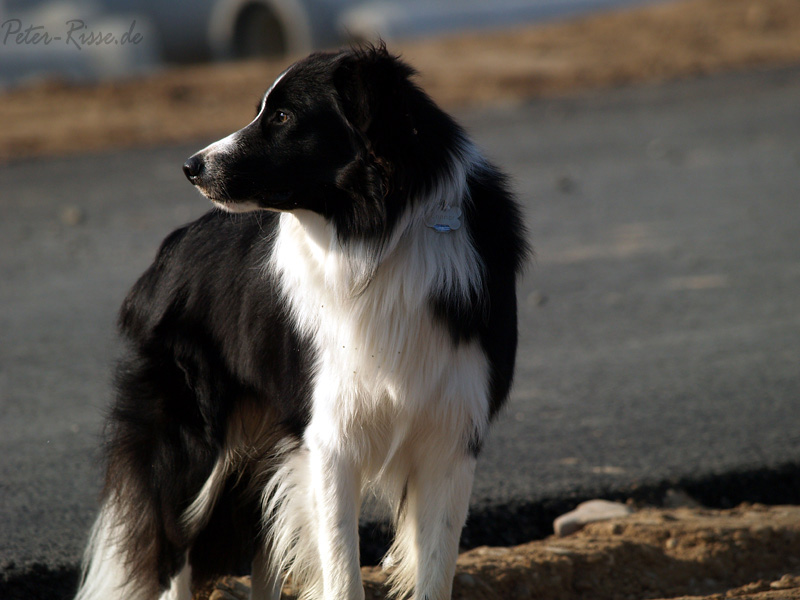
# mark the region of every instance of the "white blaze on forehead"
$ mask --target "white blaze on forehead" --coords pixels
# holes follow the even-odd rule
[[[278,84],[285,76],[291,69],[292,67],[290,66],[278,76],[272,84],[265,93],[261,103],[261,108],[259,112],[256,116],[254,121],[260,117],[264,110],[266,106],[268,97]]]
[[[212,154],[228,152],[234,149],[237,143],[239,135],[239,130],[211,144],[199,152],[205,153],[207,156]],[[279,75],[266,92],[263,98],[259,112],[250,124],[259,119],[265,108],[269,94],[273,91],[277,84],[281,81],[291,68],[291,66]]]

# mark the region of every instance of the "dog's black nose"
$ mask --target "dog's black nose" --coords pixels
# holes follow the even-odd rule
[[[204,161],[197,153],[188,159],[183,166],[183,171],[189,181],[195,184],[202,173],[204,169]]]

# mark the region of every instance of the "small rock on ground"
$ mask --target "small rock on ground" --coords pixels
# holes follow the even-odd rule
[[[564,537],[582,529],[587,524],[611,519],[624,517],[632,514],[633,510],[625,504],[603,500],[591,500],[581,503],[572,511],[558,517],[554,522],[554,530],[557,536]]]

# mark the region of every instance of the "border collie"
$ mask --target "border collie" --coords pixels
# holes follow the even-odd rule
[[[252,123],[190,157],[183,168],[190,182],[219,208],[166,237],[152,265],[130,291],[120,311],[119,325],[129,350],[117,369],[115,399],[106,428],[106,476],[101,507],[85,557],[79,600],[185,600],[195,587],[252,561],[252,599],[277,600],[283,579],[290,575],[305,599],[352,600],[364,598],[359,564],[358,517],[362,495],[371,491],[387,501],[393,514],[394,542],[384,562],[395,596],[420,600],[443,600],[450,597],[460,534],[466,518],[476,460],[489,425],[510,392],[517,342],[515,282],[527,251],[521,215],[502,174],[481,156],[462,129],[413,83],[414,71],[382,46],[314,54],[288,68],[264,94]]]

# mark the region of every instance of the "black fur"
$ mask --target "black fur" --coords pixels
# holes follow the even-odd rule
[[[138,281],[122,305],[119,327],[132,352],[121,362],[117,376],[118,393],[108,424],[106,495],[124,495],[119,500],[132,527],[127,541],[132,572],[143,581],[157,573],[159,586],[163,588],[182,565],[185,552],[192,547],[190,558],[198,582],[231,571],[250,559],[261,523],[257,503],[251,485],[232,477],[205,530],[190,540],[178,520],[202,487],[225,445],[228,423],[242,403],[268,402],[275,415],[275,436],[299,439],[308,419],[306,403],[313,352],[293,331],[268,273],[259,278],[258,267],[273,241],[266,233],[274,227],[275,213],[232,216],[216,210],[167,237],[155,262]]]

